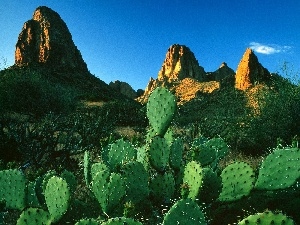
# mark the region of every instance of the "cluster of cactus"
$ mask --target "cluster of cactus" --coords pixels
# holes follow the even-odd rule
[[[152,207],[167,206],[159,220],[163,225],[176,224],[211,224],[215,209],[223,207],[225,211],[235,204],[242,209],[245,198],[255,202],[258,197],[276,199],[277,193],[291,193],[292,197],[299,198],[300,158],[300,148],[290,148],[276,149],[264,159],[257,173],[245,162],[236,161],[228,165],[222,171],[218,167],[218,163],[229,152],[229,148],[223,139],[218,137],[210,139],[199,137],[194,140],[187,157],[188,161],[183,161],[184,147],[182,139],[174,138],[169,127],[176,110],[176,98],[166,89],[161,87],[154,90],[150,96],[147,106],[147,115],[151,126],[148,132],[144,146],[135,148],[128,140],[120,139],[104,148],[99,161],[93,163],[89,151],[85,152],[83,161],[85,182],[102,210],[102,214],[97,218],[85,218],[78,221],[75,225],[114,225],[123,224],[142,225],[139,221],[129,218],[131,214],[130,207],[143,208],[146,202],[151,202]],[[24,210],[16,224],[47,224],[56,223],[61,220],[71,206],[71,193],[75,192],[76,180],[72,173],[65,171],[58,176],[54,171],[50,171],[33,182],[27,182],[22,172],[15,170],[0,171],[0,202],[3,198],[6,208]],[[294,224],[293,220],[278,212],[268,211],[251,215],[250,211],[240,216],[245,219],[238,221],[238,217],[231,219],[240,224]],[[219,225],[223,221],[217,221]]]

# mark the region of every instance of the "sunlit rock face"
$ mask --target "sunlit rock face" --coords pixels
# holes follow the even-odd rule
[[[167,52],[166,57],[160,70],[158,74],[158,81],[166,81],[170,83],[175,81],[179,81],[188,78],[193,78],[199,81],[205,81],[205,72],[203,68],[199,64],[195,57],[193,52],[191,52],[189,48],[183,45],[174,44],[170,47]]]
[[[19,66],[24,66],[34,64],[42,64],[54,67],[59,67],[70,68],[87,71],[87,66],[82,57],[80,52],[75,45],[70,32],[67,26],[58,13],[47,7],[41,6],[36,9],[33,14],[33,18],[25,23],[17,41],[15,53],[15,64]]]
[[[239,64],[236,72],[235,81],[235,88],[241,90],[246,90],[252,86],[260,83],[269,79],[271,75],[270,75],[269,71],[262,66],[259,62],[257,57],[254,53],[252,49],[248,48],[245,52]]]

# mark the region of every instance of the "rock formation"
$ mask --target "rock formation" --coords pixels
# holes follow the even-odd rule
[[[137,93],[134,90],[128,83],[119,81],[118,79],[117,81],[111,82],[109,84],[110,87],[116,91],[117,91],[129,98],[134,99],[137,97]]]
[[[145,90],[143,95],[136,99],[142,103],[146,103],[150,94],[155,88],[159,86],[163,86],[173,90],[177,89],[175,87],[181,83],[184,79],[188,78],[193,79],[197,82],[202,82],[206,81],[206,74],[203,68],[199,64],[192,51],[187,47],[183,45],[174,44],[169,48],[167,52],[166,57],[158,74],[157,80],[151,77],[149,82]]]
[[[193,78],[199,81],[204,81],[206,76],[204,69],[199,64],[194,55],[187,46],[175,44],[170,47],[167,52],[166,57],[160,70],[158,74],[158,81],[166,81],[169,83],[182,80],[186,78]]]
[[[235,74],[234,70],[227,66],[227,65],[224,61],[219,68],[214,72],[213,73],[213,80],[216,81],[220,81],[227,77],[235,75]]]
[[[15,64],[18,66],[37,64],[41,64],[53,67],[59,68],[61,67],[87,71],[87,66],[82,58],[81,54],[73,42],[72,37],[65,22],[61,18],[58,13],[47,7],[41,6],[36,9],[33,14],[33,18],[25,23],[17,41],[15,53]]]
[[[247,48],[239,64],[236,72],[235,81],[235,88],[239,89],[240,90],[245,90],[252,86],[260,83],[269,79],[271,75],[270,75],[269,71],[262,66],[259,62],[257,57],[252,50],[253,49]]]

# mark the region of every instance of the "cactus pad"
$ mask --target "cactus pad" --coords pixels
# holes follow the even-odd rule
[[[124,224],[129,225],[141,225],[143,224],[130,218],[120,217],[117,218],[112,218],[107,221],[102,223],[101,225],[126,225]]]
[[[56,222],[65,214],[68,209],[70,200],[70,190],[69,190],[67,182],[63,179],[59,177],[55,176],[52,176],[48,181],[45,191],[45,197],[46,203],[49,213],[50,213],[52,222]]]
[[[225,141],[221,138],[213,138],[209,140],[204,144],[204,145],[213,149],[216,151],[216,156],[219,160],[220,159],[226,156],[229,151],[229,148]]]
[[[22,210],[25,206],[25,202],[26,196],[25,192],[26,184],[26,180],[22,172],[18,170],[8,169],[10,170],[6,170],[0,171],[0,200],[4,199],[6,203],[6,207],[12,209],[17,209]]]
[[[294,225],[294,221],[281,213],[273,213],[269,211],[267,211],[263,213],[254,214],[256,215],[251,215],[239,222],[238,225],[255,225],[259,224],[264,225]]]
[[[165,173],[163,174],[157,174],[150,182],[150,187],[151,193],[154,199],[159,202],[169,202],[173,196],[175,191],[175,183],[173,175],[170,173]]]
[[[92,180],[91,175],[91,168],[90,155],[89,151],[85,151],[84,154],[84,160],[83,164],[84,168],[84,174],[86,185],[89,186]]]
[[[202,181],[203,177],[202,169],[200,165],[200,164],[195,161],[190,161],[186,166],[184,172],[183,182],[182,189],[182,195],[183,197],[187,197],[193,200],[196,200],[197,196],[198,198],[199,191],[202,185]]]
[[[219,198],[220,201],[234,201],[240,199],[245,196],[248,196],[253,188],[255,180],[255,178],[253,170],[247,163],[243,162],[236,162],[229,165],[222,171],[221,175],[223,187],[220,195]]]
[[[175,96],[166,89],[167,88],[162,87],[158,87],[150,94],[147,105],[147,116],[149,120],[151,126],[154,130],[156,134],[162,137],[163,137],[167,130],[172,120],[176,110],[176,101]]]
[[[176,139],[175,139],[173,143],[171,144],[170,151],[170,161],[169,159],[170,165],[171,167],[176,170],[180,169],[181,163],[182,163],[183,149],[184,148],[182,139],[178,139],[180,138]]]
[[[124,175],[124,179],[126,183],[126,201],[131,201],[134,203],[139,202],[144,199],[148,197],[149,193],[148,182],[148,174],[142,164],[143,163],[137,162],[129,162],[129,163],[123,166],[122,169],[122,174]]]
[[[27,208],[27,209],[23,211],[16,223],[18,225],[50,225],[51,223],[50,215],[48,212],[38,208]]]
[[[184,199],[177,201],[171,208],[165,216],[163,221],[163,225],[172,225],[176,224],[181,225],[188,225],[193,224],[206,225],[205,217],[200,208],[193,200],[189,199]]]
[[[170,152],[170,148],[165,139],[158,136],[154,137],[149,145],[148,154],[149,152],[149,159],[150,163],[156,170],[160,171],[164,171],[167,167],[169,162]]]
[[[114,143],[110,145],[110,148],[108,154],[108,163],[109,165],[112,170],[118,170],[121,166],[127,162],[128,162],[132,161],[136,159],[136,151],[130,142],[122,139],[119,139]]]
[[[254,187],[258,189],[273,190],[282,189],[287,188],[291,186],[296,183],[296,182],[300,177],[300,148],[287,148],[285,149],[277,149],[266,157],[261,166],[259,170],[259,175],[256,183]]]
[[[110,174],[108,170],[104,170],[99,172],[93,177],[92,185],[92,189],[102,209],[105,213],[107,213],[118,204],[125,194],[126,189],[124,181],[120,175],[115,173]]]

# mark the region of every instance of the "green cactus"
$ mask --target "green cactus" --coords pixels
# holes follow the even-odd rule
[[[71,172],[66,170],[64,170],[61,174],[60,176],[65,180],[66,180],[69,187],[71,193],[74,193],[76,189],[77,183],[75,175]]]
[[[89,151],[85,151],[84,154],[84,163],[83,161],[84,169],[84,174],[86,185],[89,187],[92,180],[91,173],[91,168],[90,155]]]
[[[94,178],[98,172],[105,171],[109,172],[109,168],[103,163],[101,162],[97,162],[99,163],[93,163],[91,167],[91,176],[93,181],[94,179]]]
[[[149,193],[148,182],[148,174],[144,167],[143,167],[142,163],[136,161],[134,162],[130,162],[126,164],[122,167],[122,172],[126,186],[126,195],[125,199],[126,201],[130,201],[134,203],[140,202],[141,201],[148,197]]]
[[[259,170],[259,175],[255,187],[257,189],[269,190],[273,190],[284,189],[289,187],[296,183],[296,182],[300,177],[300,148],[285,148],[283,149],[277,149],[275,150],[265,158]]]
[[[151,180],[149,185],[152,197],[158,202],[170,202],[174,194],[175,190],[175,182],[174,178],[172,174],[168,172],[167,172],[163,174],[156,174]]]
[[[0,171],[0,200],[4,199],[6,203],[6,208],[13,209],[17,209],[21,210],[25,207],[26,201],[26,195],[25,191],[26,187],[26,180],[22,172],[18,170],[14,169],[8,169],[10,170],[6,170]]]
[[[107,221],[102,223],[101,225],[126,225],[124,224],[129,225],[141,225],[143,224],[130,218],[120,217],[116,217],[118,218],[112,218]]]
[[[124,197],[126,190],[125,182],[119,174],[113,173],[110,174],[109,170],[102,170],[97,173],[93,178],[92,185],[92,189],[103,211],[103,212],[108,213],[115,207],[119,204],[120,200]]]
[[[181,189],[182,197],[185,198],[189,198],[195,201],[198,196],[200,189],[202,185],[203,174],[202,169],[199,163],[195,161],[190,161],[186,166],[184,172],[182,190]]]
[[[37,197],[35,189],[36,185],[36,181],[34,182],[29,182],[27,185],[27,206],[34,207],[40,207],[40,203]]]
[[[225,141],[221,138],[212,138],[203,144],[215,150],[216,152],[216,158],[219,160],[226,156],[228,154],[229,150],[229,148]]]
[[[170,167],[175,170],[179,170],[182,163],[183,151],[184,146],[183,145],[183,140],[179,138],[177,140],[176,138],[172,144],[171,143],[170,152],[170,160],[169,158]]]
[[[146,171],[148,171],[150,167],[149,159],[147,149],[148,146],[144,145],[145,146],[138,147],[137,150],[137,161],[141,163],[144,167]]]
[[[51,223],[51,218],[50,214],[42,209],[36,208],[28,208],[22,212],[16,224],[19,225],[50,225]]]
[[[175,113],[176,109],[176,101],[175,96],[166,89],[167,88],[162,87],[158,87],[150,94],[147,105],[147,116],[149,120],[151,126],[154,130],[156,134],[162,137],[164,136],[167,130],[170,125]]]
[[[205,217],[200,208],[194,201],[188,198],[189,199],[183,199],[176,202],[167,213],[164,218],[163,223],[163,225],[172,225],[176,224],[181,225],[189,225],[194,224],[205,225],[207,224],[205,218]]]
[[[93,219],[81,219],[81,220],[75,223],[75,225],[99,225],[101,224],[97,221]]]
[[[264,225],[294,225],[294,221],[281,213],[274,213],[270,211],[265,211],[267,212],[260,213],[253,215],[251,215],[239,222],[238,225],[255,225],[259,224]]]
[[[110,148],[108,154],[108,166],[109,164],[111,170],[115,171],[119,169],[121,166],[127,162],[128,162],[132,161],[136,159],[137,152],[129,141],[126,141],[122,139],[119,139],[114,143],[110,145]]]
[[[202,171],[203,176],[202,180],[202,184],[201,186],[199,195],[198,195],[200,202],[209,203],[210,203],[216,200],[218,197],[221,191],[222,187],[222,182],[220,177],[210,168],[203,168]]]
[[[200,162],[201,166],[205,166],[209,165],[215,161],[216,159],[216,151],[210,147],[203,144],[199,145],[197,145],[193,144],[192,148],[193,154],[193,160]]]
[[[50,213],[52,222],[57,222],[67,211],[69,207],[70,201],[70,192],[67,181],[66,181],[62,178],[55,176],[54,176],[49,179],[45,189],[45,194],[44,192],[47,207],[49,212]]]
[[[42,176],[38,177],[35,182],[35,189],[36,195],[39,201],[40,205],[44,208],[46,207],[46,203],[44,193],[46,186],[48,182],[48,181],[51,177],[56,175],[56,172],[52,170],[50,170]]]
[[[219,201],[234,201],[240,199],[245,196],[248,196],[253,188],[255,180],[255,176],[253,170],[247,163],[243,162],[236,162],[229,165],[223,170],[221,174],[222,182],[223,187],[219,197]]]
[[[165,139],[158,136],[157,136],[153,138],[149,145],[148,150],[149,157],[149,161],[153,168],[154,168],[158,171],[163,171],[168,167],[169,163],[170,152],[170,148]]]

